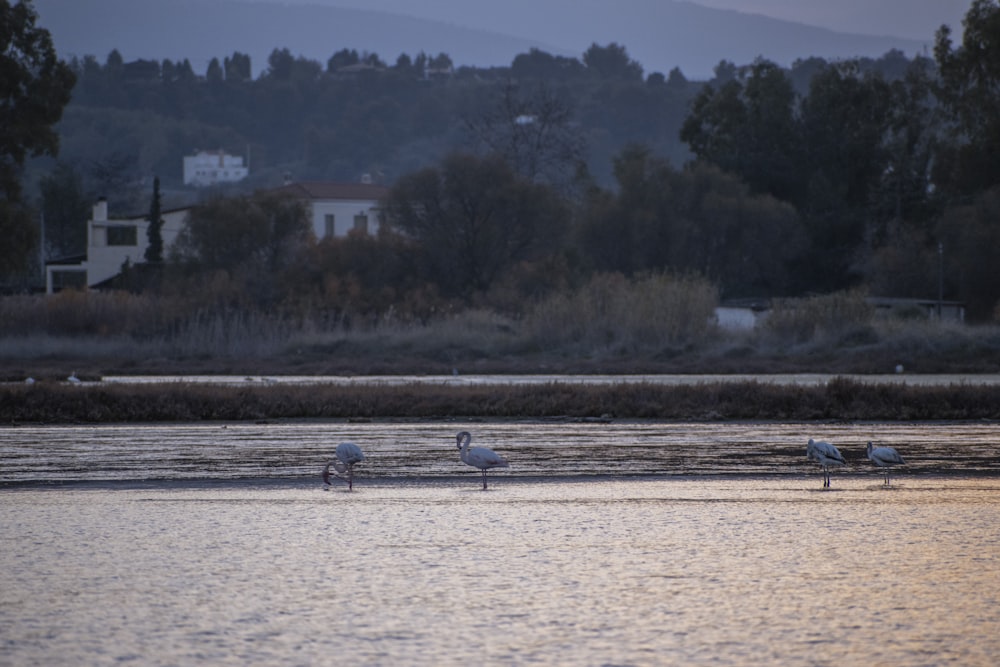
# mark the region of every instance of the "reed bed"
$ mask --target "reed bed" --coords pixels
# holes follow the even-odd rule
[[[1000,420],[1000,387],[989,385],[916,386],[899,383],[872,384],[837,377],[826,384],[817,386],[785,385],[753,381],[668,385],[626,382],[609,385],[582,385],[578,384],[437,386],[424,384],[347,386],[330,384],[233,386],[184,383],[137,385],[100,384],[75,386],[52,382],[0,386],[0,423],[101,423],[221,420],[334,419],[357,420],[398,419],[621,419],[703,421],[736,420],[779,420],[783,421],[846,420],[902,421],[919,420]]]
[[[107,375],[258,374],[333,375],[488,373],[605,374],[666,373],[759,374],[801,372],[856,374],[892,372],[899,364],[912,373],[1000,373],[1000,328],[995,324],[973,326],[877,313],[857,291],[776,303],[769,316],[752,331],[728,331],[717,326],[713,312],[719,300],[713,286],[701,278],[655,274],[631,278],[608,274],[595,276],[586,284],[522,304],[518,313],[481,308],[446,308],[425,319],[400,318],[393,310],[365,315],[311,302],[264,308],[222,300],[208,304],[203,298],[141,294],[66,291],[53,296],[0,296],[0,380],[63,379],[73,370],[94,379]]]

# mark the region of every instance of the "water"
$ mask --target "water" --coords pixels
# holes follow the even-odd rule
[[[484,423],[295,423],[6,428],[0,432],[0,665],[101,664],[317,664],[832,665],[837,664],[992,665],[1000,653],[1000,438],[992,424],[828,424]],[[511,470],[491,474],[489,491],[480,491],[478,472],[459,463],[453,434],[464,428],[511,459]],[[342,483],[325,491],[317,476],[334,442],[356,440],[370,454],[349,494]],[[846,469],[833,471],[833,489],[823,491],[818,470],[803,460],[807,437],[829,439],[849,457]],[[867,439],[896,446],[910,462],[887,487],[862,454]]]

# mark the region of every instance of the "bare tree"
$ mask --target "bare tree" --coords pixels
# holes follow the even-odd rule
[[[572,181],[585,158],[585,142],[579,127],[573,118],[573,110],[570,104],[542,83],[529,91],[521,90],[516,83],[507,81],[494,104],[477,117],[465,117],[464,123],[478,149],[501,158],[519,175],[533,183],[544,183],[560,188]]]

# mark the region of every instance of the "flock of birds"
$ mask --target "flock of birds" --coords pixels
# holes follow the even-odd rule
[[[492,468],[509,467],[507,460],[489,448],[481,447],[471,447],[471,433],[467,431],[460,431],[456,437],[457,445],[462,462],[481,470],[483,491],[487,489],[487,471]],[[353,490],[353,474],[354,466],[364,461],[364,455],[361,449],[356,444],[346,442],[338,445],[335,451],[335,459],[325,465],[322,476],[325,485],[332,486],[331,478],[334,474],[331,469],[340,476],[345,474],[349,490]]]
[[[494,468],[509,467],[507,460],[489,448],[471,446],[472,437],[470,431],[462,431],[456,434],[456,441],[461,461],[466,464],[479,469],[482,474],[482,489],[487,490],[487,471]],[[338,445],[335,451],[335,459],[325,465],[322,476],[325,485],[332,486],[331,477],[336,473],[338,477],[345,474],[349,490],[353,489],[354,466],[362,462],[365,458],[363,452],[356,444],[346,442]],[[845,465],[846,461],[836,446],[824,441],[818,441],[809,438],[806,453],[808,459],[820,465],[823,471],[823,488],[830,487],[830,467]],[[890,468],[895,465],[905,464],[905,460],[894,448],[884,446],[874,447],[870,440],[867,444],[867,458],[877,466],[885,469],[885,485],[890,486]]]
[[[809,439],[806,452],[808,459],[815,462],[821,466],[824,474],[824,488],[830,487],[830,475],[829,470],[830,466],[840,466],[847,463],[837,447],[827,442]],[[884,446],[874,447],[870,440],[867,444],[867,458],[877,466],[885,469],[885,485],[890,486],[890,467],[905,464],[905,460],[894,448]]]

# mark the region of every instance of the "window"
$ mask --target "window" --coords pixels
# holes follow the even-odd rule
[[[137,227],[133,225],[121,225],[117,226],[109,226],[107,229],[107,242],[108,246],[137,246]]]
[[[361,213],[354,216],[354,224],[353,229],[357,232],[368,233],[368,218],[367,214]]]
[[[329,213],[324,215],[324,221],[325,225],[324,234],[325,237],[333,237],[335,234],[335,217],[333,213]]]

